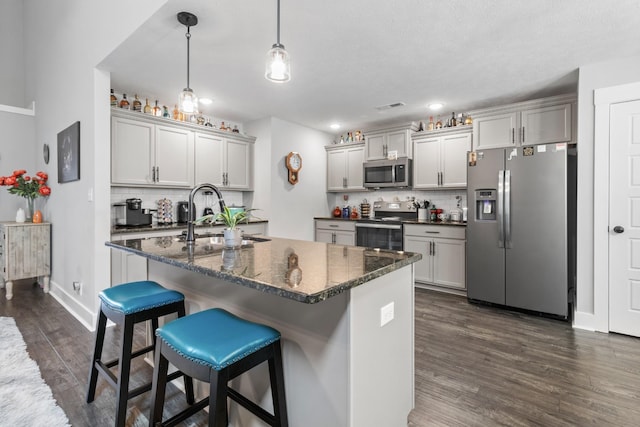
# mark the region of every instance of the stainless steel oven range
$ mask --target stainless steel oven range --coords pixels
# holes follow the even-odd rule
[[[356,246],[396,250],[403,250],[403,220],[416,218],[416,210],[411,202],[391,202],[377,201],[373,203],[374,217],[360,220],[356,224]]]

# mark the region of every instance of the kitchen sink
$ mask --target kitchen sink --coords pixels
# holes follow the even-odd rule
[[[224,237],[222,233],[195,233],[196,245],[202,245],[217,246],[224,247]],[[249,246],[254,243],[265,242],[271,241],[272,240],[264,237],[260,237],[252,235],[244,235],[242,241],[241,246]],[[184,232],[174,240],[176,241],[183,242],[187,241],[186,240],[186,232]]]

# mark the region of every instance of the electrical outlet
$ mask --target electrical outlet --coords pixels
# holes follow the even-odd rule
[[[380,308],[380,325],[381,327],[385,325],[394,319],[394,302],[392,302]]]
[[[74,281],[73,284],[73,289],[77,294],[82,295],[82,286],[81,282]]]

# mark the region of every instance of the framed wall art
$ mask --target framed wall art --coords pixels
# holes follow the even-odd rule
[[[77,121],[64,130],[58,133],[57,138],[58,172],[58,183],[63,183],[80,180],[80,122]]]

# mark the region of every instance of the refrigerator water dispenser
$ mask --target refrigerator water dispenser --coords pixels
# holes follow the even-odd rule
[[[476,207],[475,212],[476,214],[475,219],[478,221],[496,221],[496,213],[497,191],[494,189],[485,190],[476,190],[475,193]]]

